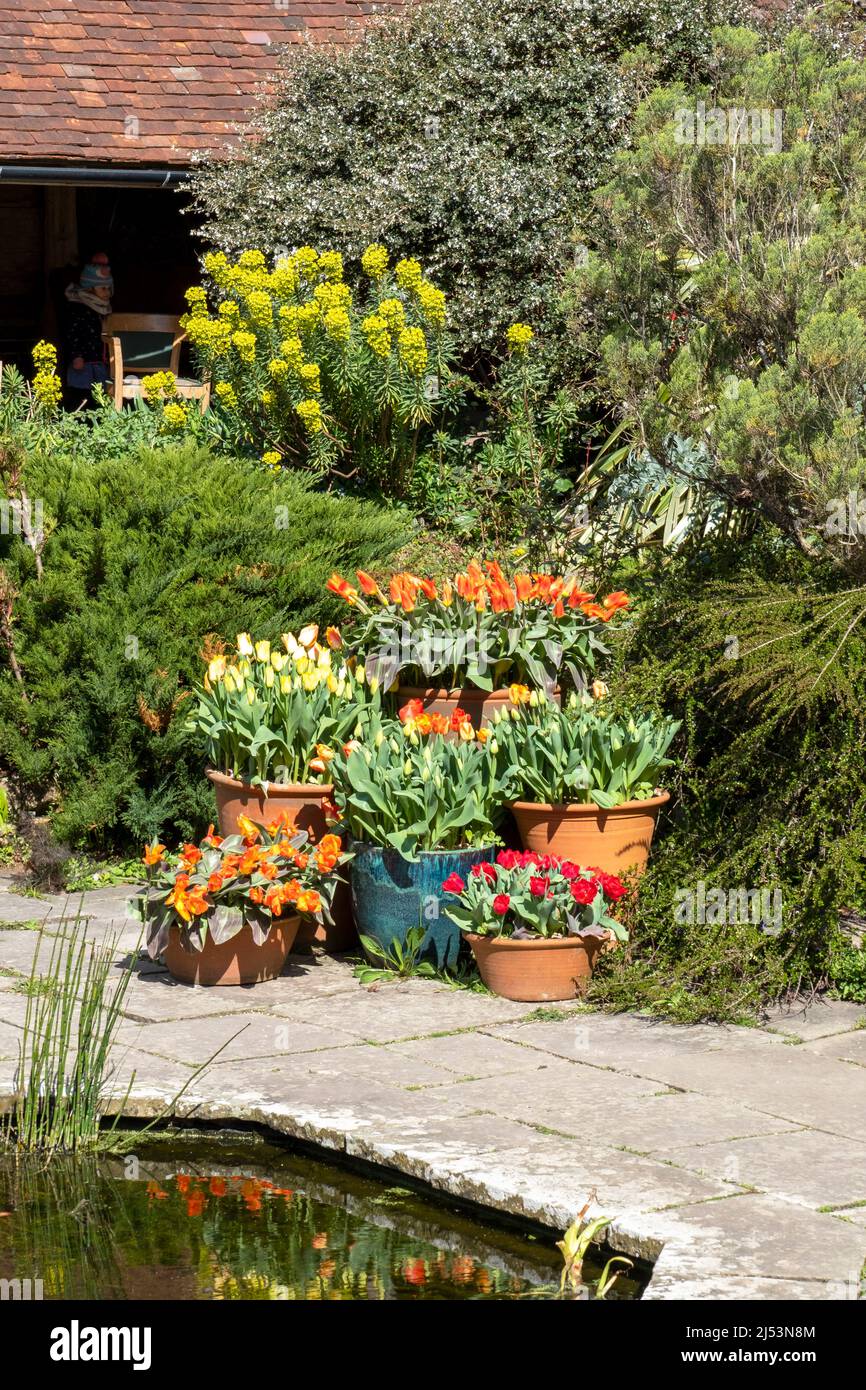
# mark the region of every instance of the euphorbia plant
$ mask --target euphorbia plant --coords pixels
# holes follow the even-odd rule
[[[362,740],[351,740],[329,766],[342,821],[354,840],[375,846],[395,848],[407,858],[414,858],[419,851],[449,850],[493,843],[502,800],[494,763],[487,749],[487,730],[475,731],[467,715],[458,710],[450,717],[424,713],[418,701],[410,701],[401,710],[399,720],[384,720]]]
[[[607,712],[587,694],[571,696],[562,710],[542,692],[514,686],[510,708],[495,713],[492,731],[499,776],[507,789],[508,799],[557,804],[582,803],[611,808],[631,800],[644,800],[654,796],[663,770],[673,764],[666,755],[680,723],[669,718],[641,712],[622,716]]]
[[[571,935],[604,937],[610,931],[621,941],[628,940],[625,928],[611,915],[613,907],[627,892],[619,878],[596,869],[585,868],[556,856],[508,850],[500,852],[495,862],[476,865],[465,880],[453,872],[441,885],[448,897],[445,913],[465,932],[525,939],[551,938]]]
[[[337,881],[337,869],[351,857],[343,851],[340,837],[328,833],[314,844],[306,831],[297,831],[288,817],[280,817],[267,827],[240,816],[240,833],[221,838],[211,827],[199,845],[187,843],[174,855],[166,855],[165,846],[154,842],[145,849],[144,862],[147,867],[147,888],[138,903],[147,928],[147,951],[154,959],[167,947],[171,926],[179,927],[182,944],[189,950],[200,951],[208,934],[217,946],[233,938],[247,924],[257,945],[265,942],[274,920],[296,913],[321,921],[330,921],[330,908]]]
[[[497,561],[486,561],[483,568],[473,560],[464,572],[440,583],[404,572],[392,575],[384,591],[372,576],[359,570],[355,587],[335,572],[326,586],[350,604],[353,614],[344,634],[351,648],[365,652],[366,668],[388,688],[398,676],[413,684],[431,680],[449,687],[475,686],[488,691],[512,682],[530,682],[551,691],[564,671],[579,689],[594,669],[596,656],[608,652],[599,632],[630,601],[623,591],[612,592],[599,602],[572,577],[518,573],[509,581]]]
[[[190,715],[189,727],[205,737],[211,767],[252,785],[327,782],[327,768],[335,748],[359,729],[359,722],[379,706],[378,681],[366,679],[363,667],[352,661],[335,663],[332,649],[340,650],[339,632],[329,627],[325,646],[319,643],[315,624],[303,629],[297,638],[289,632],[281,637],[284,651],[244,634],[238,635],[235,655],[215,654],[210,660],[197,705]]]

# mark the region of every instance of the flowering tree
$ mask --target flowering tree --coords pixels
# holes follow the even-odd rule
[[[400,497],[405,492],[424,431],[457,407],[463,388],[453,375],[444,294],[426,278],[418,261],[406,257],[391,268],[387,248],[376,243],[363,252],[361,285],[354,291],[344,279],[341,254],[305,246],[269,266],[262,252],[248,249],[233,264],[221,251],[207,254],[204,263],[214,287],[215,312],[210,313],[206,289],[194,287],[187,292],[189,311],[182,321],[201,367],[213,382],[213,396],[233,423],[239,442],[252,443],[268,465],[302,465],[320,476],[332,470],[381,484]]]

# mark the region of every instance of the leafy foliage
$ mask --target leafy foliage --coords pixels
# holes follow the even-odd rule
[[[571,219],[624,135],[635,94],[648,78],[703,71],[709,56],[708,25],[726,17],[731,7],[677,0],[520,0],[427,0],[392,18],[370,19],[357,43],[340,50],[298,45],[290,51],[275,101],[262,110],[240,155],[203,164],[194,182],[195,201],[209,239],[231,253],[252,245],[270,253],[311,243],[331,246],[356,261],[369,242],[383,240],[401,256],[416,255],[453,300],[453,323],[463,349],[490,348],[514,317],[543,327],[555,321],[556,280],[570,252]],[[621,70],[619,56],[637,46],[639,50]]]
[[[830,572],[796,559],[775,541],[717,556],[718,571],[736,566],[735,575],[706,584],[702,570],[681,568],[655,590],[639,622],[624,639],[617,658],[622,694],[664,704],[684,720],[674,751],[679,767],[667,834],[655,842],[630,926],[632,946],[621,961],[607,961],[593,986],[599,998],[619,1007],[643,1007],[684,1019],[750,1017],[767,998],[825,982],[839,938],[838,919],[842,909],[861,909],[866,897],[866,796],[862,774],[866,680],[866,641],[862,624],[851,620],[864,614],[864,591],[845,592]],[[782,930],[775,935],[748,921],[685,921],[678,904],[701,883],[725,890],[779,889],[782,901]]]
[[[752,29],[714,30],[715,60],[712,82],[687,88],[680,82],[654,87],[636,113],[631,144],[583,217],[585,239],[593,248],[584,266],[573,273],[573,319],[581,346],[597,365],[596,399],[616,406],[631,444],[665,463],[671,461],[670,439],[675,433],[707,450],[716,487],[727,500],[764,514],[808,554],[831,554],[854,572],[864,568],[866,525],[851,525],[842,505],[862,484],[866,428],[862,410],[866,355],[866,278],[863,232],[866,199],[866,73],[860,61],[843,56],[804,30],[791,30],[777,48]],[[747,124],[754,111],[763,124]]]
[[[55,831],[75,844],[101,848],[177,831],[187,839],[213,818],[212,796],[203,776],[204,750],[186,730],[186,702],[199,673],[202,649],[213,655],[221,642],[248,628],[273,636],[311,619],[326,623],[335,612],[324,582],[334,565],[386,563],[400,528],[399,516],[365,503],[310,492],[302,480],[217,458],[187,446],[85,464],[59,456],[32,455],[24,467],[29,496],[42,500],[45,537],[40,578],[33,551],[18,534],[0,536],[0,571],[12,593],[13,621],[0,643],[0,762],[19,806],[50,810]]]

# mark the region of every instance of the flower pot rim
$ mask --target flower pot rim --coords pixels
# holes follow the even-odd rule
[[[571,815],[595,816],[599,814],[610,815],[626,812],[631,812],[660,807],[670,800],[670,792],[664,791],[658,795],[642,800],[630,800],[611,807],[602,807],[595,803],[552,803],[517,800],[507,803],[509,809],[520,811],[529,810],[536,810],[549,813],[565,813]]]
[[[418,850],[415,857],[428,856],[434,856],[480,853],[486,850],[496,850],[496,845],[489,846],[470,846],[457,849],[444,850]],[[353,850],[373,850],[400,855],[400,851],[390,845],[380,845],[352,839]]]
[[[437,698],[442,699],[456,697],[478,696],[486,700],[499,697],[507,700],[509,693],[509,686],[497,687],[489,691],[468,682],[462,686],[448,687],[428,687],[398,684],[397,693],[410,697]],[[554,693],[560,692],[560,688],[558,684],[554,688]]]
[[[494,945],[498,947],[533,948],[545,948],[586,947],[587,940],[596,941],[599,945],[604,944],[605,938],[593,936],[589,937],[574,934],[558,935],[554,937],[517,938],[492,934],[483,934],[463,930],[462,934],[471,945],[477,942]]]
[[[287,783],[267,782],[267,792],[263,786],[255,786],[251,783],[234,778],[209,767],[206,771],[206,777],[213,783],[240,790],[268,799],[282,795],[295,795],[301,793],[307,794],[312,793],[329,798],[333,795],[334,786],[330,783],[315,784],[299,783]]]

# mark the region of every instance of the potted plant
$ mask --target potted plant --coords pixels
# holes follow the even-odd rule
[[[467,937],[484,983],[496,994],[519,1001],[567,1000],[585,991],[598,951],[613,940],[627,940],[625,928],[612,916],[612,910],[626,891],[619,878],[596,869],[583,868],[558,856],[505,850],[494,861],[474,867],[465,879],[454,872],[441,886],[449,896],[445,912]]]
[[[335,820],[328,766],[336,747],[359,730],[359,724],[379,703],[377,681],[367,681],[362,667],[336,656],[342,646],[338,630],[329,627],[322,645],[317,625],[308,625],[298,635],[282,634],[282,648],[240,633],[233,656],[218,652],[212,655],[187,726],[204,737],[210,766],[206,774],[214,785],[220,831],[224,835],[237,834],[241,816],[263,823],[288,814],[296,826],[318,840]],[[345,950],[355,942],[347,890],[339,891],[330,924],[304,924],[300,940],[321,942],[332,951]]]
[[[281,973],[302,919],[327,922],[337,881],[337,869],[349,860],[337,835],[326,834],[315,844],[306,831],[296,832],[286,818],[277,819],[268,829],[241,816],[238,833],[223,838],[211,828],[200,844],[185,844],[178,853],[167,857],[164,845],[153,843],[145,849],[147,885],[139,905],[147,930],[147,952],[153,960],[161,956],[175,978],[186,983],[204,985],[238,985],[273,979]]]
[[[473,561],[464,572],[440,584],[408,573],[392,574],[385,593],[373,577],[359,570],[357,588],[335,573],[326,586],[344,599],[353,611],[344,636],[351,649],[363,651],[366,669],[387,690],[399,679],[399,699],[419,699],[428,712],[449,714],[458,706],[467,712],[476,728],[490,720],[493,710],[508,701],[507,685],[529,683],[545,688],[552,697],[563,672],[581,690],[594,669],[597,656],[608,652],[600,636],[603,626],[628,605],[628,596],[619,590],[598,603],[574,579],[540,574],[516,574],[510,582],[496,561],[487,561],[483,568]]]
[[[680,723],[665,717],[639,713],[621,716],[606,711],[588,695],[572,695],[563,710],[547,699],[543,691],[528,692],[495,718],[493,733],[498,767],[524,847],[540,853],[558,853],[577,863],[596,865],[611,874],[645,869],[658,812],[670,797],[659,785],[664,769],[673,763],[666,755]]]
[[[456,961],[460,936],[453,923],[441,916],[442,881],[454,872],[467,874],[473,865],[491,859],[502,800],[493,762],[486,748],[487,730],[475,731],[466,716],[458,720],[404,706],[398,720],[384,719],[363,738],[346,744],[331,765],[337,806],[350,837],[353,857],[349,876],[358,933],[379,943],[386,957],[397,943],[402,946],[412,928],[426,927],[422,953],[443,965]]]

